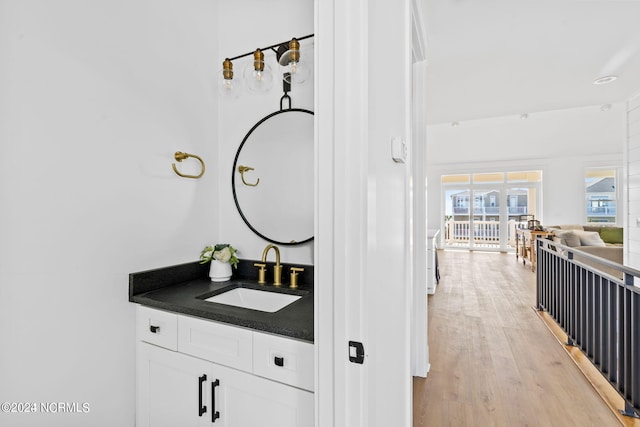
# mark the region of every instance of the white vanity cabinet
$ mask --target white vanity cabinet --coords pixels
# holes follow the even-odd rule
[[[179,426],[248,427],[252,426],[297,427],[314,426],[314,393],[299,387],[314,388],[307,378],[313,378],[313,345],[214,322],[138,306],[137,319],[138,342],[137,347],[137,427]],[[257,358],[261,360],[258,371],[254,373],[254,340],[259,343]],[[159,319],[164,319],[168,334],[159,338],[163,327],[154,328]],[[273,358],[274,368],[264,366],[265,357]],[[173,328],[172,316],[174,315],[177,327]],[[170,336],[175,330],[175,342]],[[177,342],[177,351],[171,348]],[[168,343],[168,347],[157,342]]]

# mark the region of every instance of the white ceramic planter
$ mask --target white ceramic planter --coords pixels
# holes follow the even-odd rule
[[[209,274],[212,281],[216,282],[220,282],[230,280],[232,273],[232,266],[228,263],[224,263],[214,259],[211,261],[210,272]]]

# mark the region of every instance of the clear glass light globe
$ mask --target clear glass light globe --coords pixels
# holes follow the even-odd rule
[[[218,91],[219,95],[226,99],[235,99],[239,97],[242,91],[242,84],[241,79],[236,77],[232,79],[225,79],[222,71],[220,71],[218,79]]]
[[[245,82],[249,91],[254,92],[268,92],[273,86],[273,82],[274,80],[271,68],[268,64],[264,64],[264,70],[255,70],[253,62],[245,67],[243,74]]]

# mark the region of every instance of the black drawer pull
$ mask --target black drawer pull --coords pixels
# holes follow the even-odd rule
[[[284,365],[284,358],[279,356],[275,356],[277,357],[274,357],[274,362],[276,366],[283,367]]]
[[[206,374],[204,374],[199,378],[198,387],[198,395],[199,397],[198,410],[200,418],[207,411],[207,407],[203,405],[203,384],[207,379],[207,378]]]
[[[158,326],[150,325],[150,331],[155,334],[156,333],[160,330],[160,327]]]
[[[219,411],[216,411],[215,406],[215,388],[219,386],[220,384],[219,380],[217,378],[216,380],[212,382],[212,423],[215,423],[216,419],[220,418],[220,415]]]

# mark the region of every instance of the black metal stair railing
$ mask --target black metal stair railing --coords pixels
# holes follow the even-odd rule
[[[549,240],[537,239],[537,268],[537,309],[547,311],[567,334],[569,344],[579,347],[625,400],[625,408],[620,411],[626,415],[637,417],[640,412],[640,287],[634,286],[635,277],[640,279],[640,271],[617,264],[572,248],[556,244]]]

